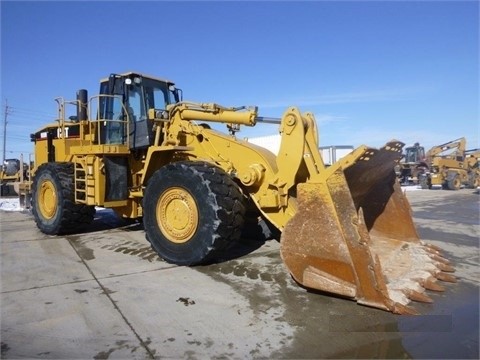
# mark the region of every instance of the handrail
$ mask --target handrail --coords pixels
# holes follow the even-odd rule
[[[116,95],[101,94],[90,97],[89,102],[89,132],[92,133],[96,130],[94,128],[95,124],[100,125],[102,122],[105,126],[108,123],[118,123],[121,127],[123,126],[124,133],[121,136],[121,141],[114,144],[129,145],[130,127],[130,115],[121,97]],[[118,99],[121,106],[123,110],[122,114],[125,119],[103,119],[98,118],[95,120],[91,120],[95,118],[92,115],[93,106],[92,105],[95,100],[97,100],[97,104],[96,108],[97,114],[100,114],[100,98],[113,98]],[[97,144],[104,144],[102,141],[101,126],[96,126]]]

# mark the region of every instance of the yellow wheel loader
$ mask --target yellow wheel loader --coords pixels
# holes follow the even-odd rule
[[[362,304],[398,313],[414,313],[407,305],[411,299],[429,302],[425,289],[443,290],[436,280],[456,281],[449,273],[454,270],[436,249],[420,242],[412,220],[410,207],[396,180],[394,168],[401,156],[402,142],[390,141],[381,150],[362,146],[329,167],[325,167],[320,154],[315,120],[312,113],[301,113],[294,107],[287,109],[281,119],[260,117],[256,107],[226,108],[213,103],[194,103],[183,100],[181,91],[170,81],[128,71],[123,74],[113,74],[100,82],[100,95],[88,98],[86,90],[79,90],[75,101],[58,100],[59,115],[57,120],[31,135],[35,145],[35,168],[32,187],[32,210],[38,228],[46,234],[61,234],[79,231],[92,221],[96,207],[110,208],[123,218],[143,218],[146,237],[158,254],[168,262],[180,265],[194,265],[216,261],[219,253],[238,241],[252,213],[280,235],[280,255],[295,280],[303,286],[353,299]],[[236,136],[242,125],[253,126],[260,122],[276,124],[282,139],[278,155]],[[227,129],[225,133],[212,129],[207,122],[225,123]],[[68,105],[75,105],[75,115],[67,116]]]
[[[19,183],[23,181],[23,177],[26,172],[23,165],[22,161],[18,159],[5,159],[2,166],[0,164],[0,196],[13,196],[18,195],[17,187]],[[24,169],[24,171],[20,170]]]
[[[421,176],[425,173],[428,168],[425,157],[425,151],[424,147],[420,145],[417,141],[413,146],[406,147],[404,156],[396,167],[396,171],[401,185],[416,185],[420,183]]]

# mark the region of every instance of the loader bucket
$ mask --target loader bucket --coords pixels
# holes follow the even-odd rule
[[[297,212],[286,225],[281,237],[281,257],[296,281],[306,287],[354,299],[361,304],[397,313],[414,314],[414,310],[406,306],[411,300],[431,302],[430,298],[424,293],[426,289],[442,291],[443,287],[436,283],[437,279],[454,282],[455,278],[446,272],[454,271],[436,248],[422,243],[419,238],[412,219],[410,206],[396,179],[394,167],[401,157],[402,143],[392,140],[379,150],[362,146],[306,182],[297,185]]]

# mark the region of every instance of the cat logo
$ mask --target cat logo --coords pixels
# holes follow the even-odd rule
[[[65,127],[64,130],[64,138],[68,138],[69,136],[69,127]],[[61,128],[60,126],[58,129],[57,127],[57,138],[63,138]]]

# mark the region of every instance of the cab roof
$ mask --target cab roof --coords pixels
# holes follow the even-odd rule
[[[122,74],[115,74],[123,77],[138,76],[142,76],[140,77],[151,79],[157,81],[164,82],[169,84],[173,84],[175,83],[169,80],[156,77],[141,73],[137,72],[134,72],[130,71],[131,72],[120,73]],[[104,78],[99,81],[101,82],[105,82],[109,80],[109,78]]]

